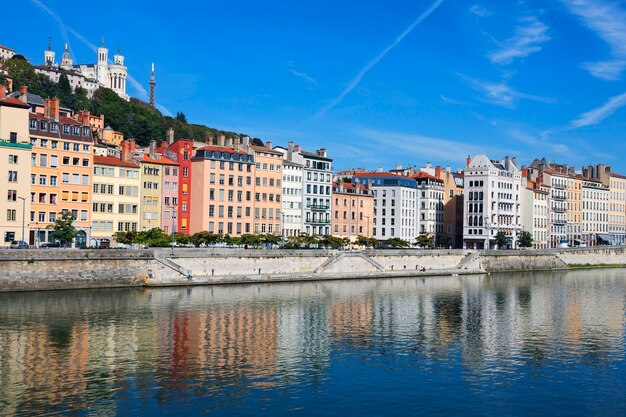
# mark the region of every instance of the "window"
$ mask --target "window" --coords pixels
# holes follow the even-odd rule
[[[8,201],[17,201],[17,190],[8,190]]]
[[[8,209],[7,212],[7,221],[16,221],[16,212],[18,212],[14,209]]]
[[[16,155],[9,155],[9,164],[17,164],[18,162],[18,156]]]
[[[8,181],[11,182],[17,182],[17,171],[8,171]]]

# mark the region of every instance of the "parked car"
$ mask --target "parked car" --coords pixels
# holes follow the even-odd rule
[[[29,246],[26,242],[21,240],[17,241],[16,242],[15,240],[10,243],[10,248],[13,249],[28,249],[29,247]]]
[[[59,248],[61,247],[61,243],[57,241],[58,242],[47,242],[40,245],[41,248]]]

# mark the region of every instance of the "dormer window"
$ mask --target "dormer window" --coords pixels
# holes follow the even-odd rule
[[[78,136],[80,135],[80,128],[76,126],[74,126],[72,132],[73,135]]]
[[[55,123],[51,123],[50,126],[50,131],[53,133],[57,133],[58,131],[58,125]]]
[[[43,122],[40,122],[39,130],[43,131],[47,131],[47,123],[42,121]]]
[[[65,134],[69,135],[70,133],[70,127],[67,125],[63,125],[62,132],[63,130],[63,134]]]
[[[87,137],[89,136],[89,129],[87,128],[83,128],[82,131],[82,136]]]

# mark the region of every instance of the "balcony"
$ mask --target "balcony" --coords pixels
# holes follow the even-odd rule
[[[318,204],[312,204],[307,207],[308,208],[314,211],[322,211],[330,209],[330,206],[326,205]]]
[[[552,188],[565,190],[567,188],[566,185],[560,184],[561,183],[557,183],[552,185]]]
[[[316,219],[308,220],[304,223],[306,224],[315,225],[327,225],[331,223],[330,218],[328,219]]]
[[[553,207],[552,210],[553,212],[558,213],[565,213],[565,208],[561,207]]]
[[[561,201],[565,201],[566,199],[566,197],[564,195],[554,194],[552,196],[553,201],[554,200]]]

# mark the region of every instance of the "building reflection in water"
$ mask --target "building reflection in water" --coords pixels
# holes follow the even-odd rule
[[[125,396],[133,396],[138,408],[175,399],[211,395],[229,402],[252,390],[269,390],[303,383],[314,388],[324,382],[335,361],[350,356],[373,366],[418,366],[428,368],[435,361],[440,364],[459,362],[464,380],[471,386],[480,386],[482,380],[503,376],[514,380],[520,363],[539,369],[544,360],[588,363],[624,357],[624,315],[626,279],[615,271],[606,271],[417,279],[368,280],[313,283],[133,290],[82,291],[0,295],[0,415],[36,414],[41,410],[72,414],[87,409],[99,415],[116,414]]]

